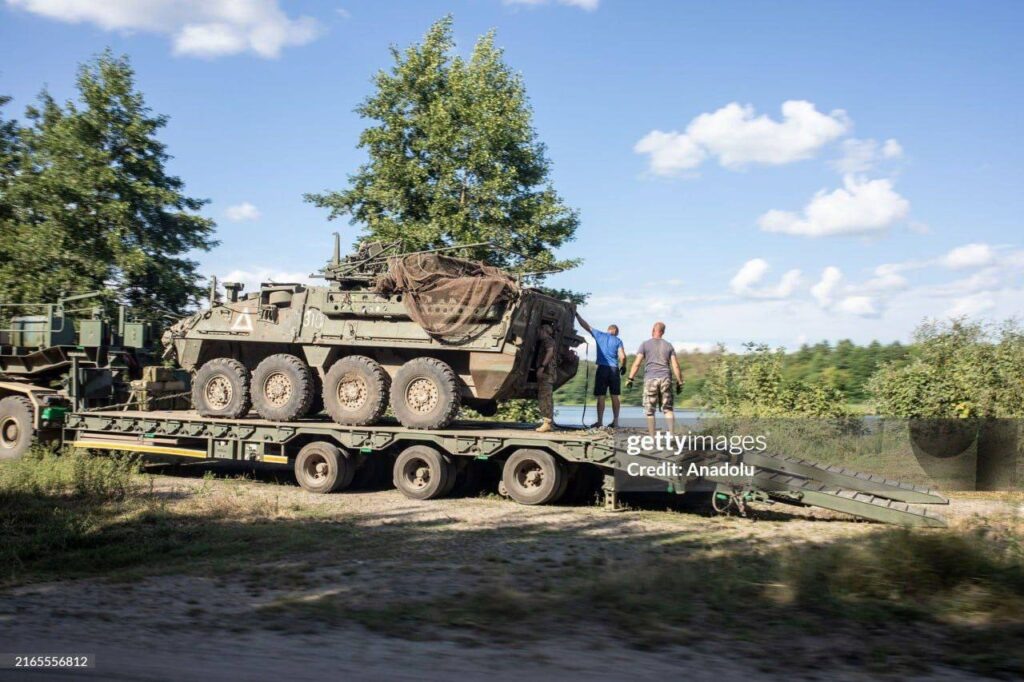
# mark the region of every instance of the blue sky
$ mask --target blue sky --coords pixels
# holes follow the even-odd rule
[[[358,230],[301,201],[301,193],[339,187],[363,159],[355,144],[363,123],[351,110],[370,92],[370,75],[391,63],[387,46],[417,41],[433,20],[452,12],[460,50],[468,51],[476,36],[494,27],[509,63],[523,74],[534,107],[536,129],[549,148],[555,186],[583,218],[576,240],[562,254],[585,258],[583,267],[552,279],[553,284],[592,292],[585,314],[596,324],[618,323],[629,346],[643,340],[653,320],[664,319],[671,339],[688,348],[753,340],[789,346],[820,339],[906,340],[923,317],[961,314],[998,320],[1024,312],[1024,242],[1021,238],[1024,83],[1024,4],[1017,2],[632,2],[621,0],[279,2],[275,0],[173,0],[88,2],[84,0],[4,0],[0,7],[0,91],[16,98],[8,113],[21,111],[44,84],[59,98],[72,96],[75,65],[107,46],[130,55],[150,106],[171,118],[162,136],[191,195],[211,199],[205,213],[218,221],[219,248],[199,256],[204,273],[256,280],[304,276],[323,265],[334,229],[352,238]]]

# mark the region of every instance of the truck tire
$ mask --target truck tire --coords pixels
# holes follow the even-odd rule
[[[430,429],[443,428],[453,421],[460,408],[460,397],[456,375],[449,365],[435,358],[419,357],[404,363],[397,372],[391,387],[391,406],[400,423],[409,428],[420,429]]]
[[[203,364],[196,374],[192,387],[192,400],[194,408],[203,417],[239,418],[248,413],[252,405],[250,389],[250,379],[249,372],[241,362],[230,358],[215,358]]]
[[[321,494],[337,492],[346,489],[351,483],[356,469],[351,459],[334,444],[322,441],[316,441],[306,445],[301,449],[294,462],[294,471],[297,482],[306,491]]]
[[[313,395],[310,406],[304,416],[315,416],[320,414],[324,411],[323,392],[323,380],[318,370],[311,368],[311,376],[313,380]]]
[[[30,400],[23,396],[15,395],[0,399],[0,460],[16,459],[25,454],[32,445],[34,438],[34,409]]]
[[[434,448],[423,445],[414,445],[403,451],[396,459],[393,471],[394,486],[406,497],[419,500],[433,499],[446,494],[449,485],[450,476],[454,474],[454,466],[450,459]]]
[[[253,404],[256,410],[263,418],[273,421],[291,421],[307,413],[313,398],[314,382],[311,369],[298,357],[288,354],[276,354],[267,357],[259,363],[252,376]]]
[[[323,381],[323,401],[325,409],[336,423],[344,425],[369,425],[378,421],[387,408],[388,400],[389,377],[382,367],[374,360],[365,356],[352,355],[342,358],[332,365]]]
[[[530,505],[546,504],[552,502],[565,492],[564,482],[566,474],[561,463],[556,457],[545,451],[534,449],[518,449],[506,460],[503,470],[502,481],[509,496],[521,504]]]

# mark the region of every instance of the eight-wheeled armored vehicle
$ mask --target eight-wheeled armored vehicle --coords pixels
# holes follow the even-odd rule
[[[558,347],[557,387],[574,376],[579,361],[573,349],[584,340],[575,332],[572,305],[521,285],[518,280],[500,270],[433,251],[399,254],[400,243],[363,242],[355,253],[341,259],[337,238],[333,257],[319,275],[329,281],[328,287],[299,283],[267,283],[243,297],[241,284],[225,282],[226,300],[218,301],[213,283],[210,307],[174,324],[164,335],[165,354],[193,373],[193,405],[202,416],[238,418],[253,408],[266,420],[288,421],[325,409],[339,425],[368,425],[379,421],[389,404],[400,423],[411,428],[441,428],[452,421],[463,404],[485,415],[495,413],[497,400],[536,397],[537,344],[541,325],[551,325]]]

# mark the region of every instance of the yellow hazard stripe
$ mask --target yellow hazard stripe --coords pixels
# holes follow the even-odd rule
[[[145,445],[128,442],[111,442],[103,441],[79,440],[72,443],[73,447],[115,450],[121,450],[133,452],[173,455],[200,458],[207,458],[207,451],[154,445]]]
[[[287,464],[289,460],[287,456],[273,455],[263,455],[262,460],[266,462],[275,463]]]

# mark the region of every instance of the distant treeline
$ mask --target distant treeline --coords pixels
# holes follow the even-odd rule
[[[875,340],[867,345],[858,345],[845,338],[834,345],[824,341],[811,345],[805,344],[797,351],[784,354],[783,371],[784,380],[826,385],[839,389],[850,403],[859,403],[868,399],[866,385],[871,376],[884,364],[892,362],[898,365],[907,361],[912,347],[898,342],[885,345]],[[680,402],[693,403],[704,385],[708,371],[721,353],[717,352],[680,352],[679,356],[686,383]],[[576,376],[555,393],[556,401],[562,404],[581,404],[588,393],[592,394],[594,371],[593,362],[582,362]],[[640,380],[628,392],[623,385],[623,403],[629,405],[641,405]],[[630,367],[635,357],[631,355],[628,359]],[[594,402],[591,395],[587,402]]]

